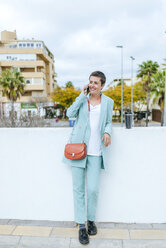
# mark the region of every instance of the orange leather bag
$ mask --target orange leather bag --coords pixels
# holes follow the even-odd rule
[[[66,144],[64,152],[64,154],[67,159],[76,160],[80,160],[85,158],[87,154],[87,150],[86,145],[83,141],[82,143],[70,143]],[[87,97],[88,103],[88,109],[90,112],[90,103],[88,98]],[[88,124],[88,119],[87,122]],[[86,126],[87,128],[87,123]],[[86,128],[85,129],[86,131]]]

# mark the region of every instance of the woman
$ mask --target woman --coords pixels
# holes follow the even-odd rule
[[[73,192],[74,200],[74,214],[75,222],[79,224],[79,239],[80,243],[85,244],[89,243],[89,235],[95,235],[97,232],[97,228],[95,224],[96,210],[98,198],[100,173],[101,169],[107,170],[108,147],[111,143],[112,123],[112,113],[114,102],[112,99],[102,94],[101,91],[105,85],[106,77],[101,71],[94,71],[89,78],[89,84],[85,85],[80,95],[76,99],[74,103],[67,109],[67,115],[69,118],[76,117],[75,125],[70,136],[70,141],[73,143],[78,143],[85,142],[87,147],[87,155],[84,159],[78,160],[72,160],[68,159],[63,156],[63,162],[71,165],[72,171]],[[87,175],[87,224],[88,230],[86,230],[85,221],[85,170]],[[88,103],[87,98],[89,99],[90,105],[90,112],[88,109]],[[87,94],[87,88],[89,88],[89,94]]]

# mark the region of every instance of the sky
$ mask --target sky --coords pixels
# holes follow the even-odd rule
[[[131,56],[135,57],[134,64],[134,77],[137,73],[138,69],[138,65],[147,60],[157,61],[161,65],[166,57],[166,0],[82,0],[13,0],[0,0],[0,31],[6,30],[11,31],[16,30],[18,39],[30,39],[32,38],[42,40],[53,54],[55,61],[55,70],[58,76],[57,81],[60,86],[64,86],[67,81],[72,81],[75,87],[83,88],[84,85],[88,83],[90,73],[97,70],[102,71],[106,76],[106,88],[112,80],[121,77],[121,49],[116,47],[118,45],[123,45],[123,72],[124,78],[131,78]]]

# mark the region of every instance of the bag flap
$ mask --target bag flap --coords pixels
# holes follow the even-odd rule
[[[86,147],[86,144],[84,143],[73,143],[75,144],[70,143],[72,144],[67,144],[66,147],[66,149],[65,149],[68,154],[72,154],[73,153],[77,154],[78,153],[82,153]]]

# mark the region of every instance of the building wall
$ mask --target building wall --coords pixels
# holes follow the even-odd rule
[[[12,40],[16,40],[17,38],[16,33],[16,29],[14,32],[10,32],[10,31],[5,30],[1,32],[1,40],[3,41]]]
[[[13,67],[17,67],[20,72],[25,79],[26,85],[25,90],[25,94],[16,102],[34,102],[34,97],[39,103],[39,97],[44,99],[44,101],[52,102],[50,95],[53,90],[57,84],[55,78],[56,75],[54,65],[54,57],[52,53],[48,49],[45,45],[43,41],[35,40],[17,40],[16,32],[1,31],[2,40],[0,44],[0,73],[5,70]],[[4,104],[10,102],[6,97],[2,97],[2,89],[0,86],[0,97],[1,97],[0,101]]]
[[[159,109],[152,109],[152,120],[157,122],[161,122],[161,110]]]
[[[72,184],[71,167],[62,163],[62,158],[65,146],[72,128],[0,128],[0,135],[1,138],[0,147],[1,154],[0,159],[0,173],[1,177],[0,184],[0,219],[7,219],[50,220],[63,221],[74,221],[73,191]],[[97,210],[96,221],[109,222],[148,223],[165,223],[166,219],[166,180],[165,151],[166,127],[137,127],[132,129],[128,129],[119,127],[113,127],[112,131],[111,146],[108,147],[109,151],[109,167],[107,172],[102,170],[101,174],[99,190],[99,198]]]

